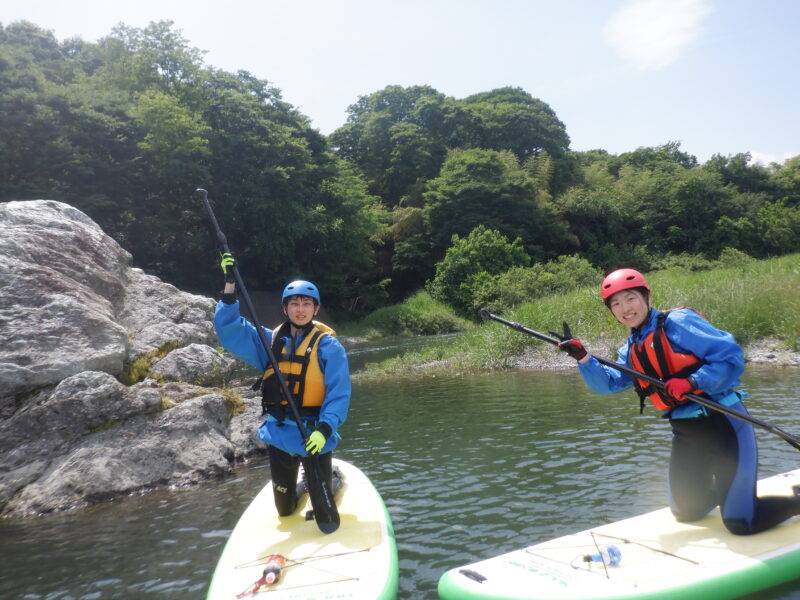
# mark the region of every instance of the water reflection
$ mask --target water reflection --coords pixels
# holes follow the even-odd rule
[[[347,350],[350,368],[353,373],[363,369],[369,363],[378,363],[386,359],[394,357],[402,353],[445,344],[461,334],[456,333],[433,336],[424,336],[393,338],[387,338],[370,341],[355,341],[343,340],[343,344]]]

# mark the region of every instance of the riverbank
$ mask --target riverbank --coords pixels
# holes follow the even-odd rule
[[[438,358],[429,357],[425,360],[416,360],[428,353],[409,353],[409,356],[390,359],[381,363],[369,365],[367,369],[353,374],[355,380],[368,380],[395,377],[438,377],[460,375],[482,371],[510,370],[565,370],[575,368],[575,360],[547,345],[533,347],[526,347],[516,355],[507,357],[498,364],[468,365],[458,356],[450,356]],[[800,353],[787,348],[784,342],[774,339],[764,339],[748,344],[744,347],[746,367],[773,368],[800,368]],[[587,348],[604,348],[609,345],[598,341],[586,343]],[[610,359],[616,356],[615,351],[604,353],[595,349],[596,354]]]
[[[731,333],[744,349],[747,363],[785,367],[800,366],[800,309],[795,292],[800,288],[800,271],[797,267],[799,256],[795,254],[768,260],[750,262],[737,266],[698,272],[675,269],[654,272],[647,275],[652,291],[652,305],[659,308],[695,307],[715,326]],[[483,322],[444,345],[421,349],[369,366],[359,377],[372,378],[430,375],[434,376],[507,369],[539,369],[568,368],[574,364],[573,360],[558,352],[549,344],[495,322]],[[557,295],[545,297],[503,311],[502,317],[541,332],[560,329],[564,320],[568,321],[573,333],[595,355],[613,359],[625,336],[625,331],[599,302],[597,289],[592,286]]]
[[[744,349],[746,365],[756,365],[760,367],[789,368],[800,368],[800,352],[790,351],[781,340],[771,339],[763,339],[746,345]],[[561,369],[574,367],[575,361],[566,355],[551,348],[536,349],[530,348],[516,357],[516,362],[513,368],[526,370],[533,369]],[[604,344],[587,344],[587,347],[599,347]],[[609,359],[614,355],[608,354]]]
[[[478,372],[505,370],[563,370],[575,368],[575,360],[546,343],[522,346],[516,353],[507,356],[495,355],[492,360],[480,361],[476,354],[458,350],[457,346],[463,347],[472,343],[462,337],[447,345],[440,344],[413,351],[381,362],[367,365],[366,369],[353,373],[353,379],[368,380],[387,378],[418,377],[438,377],[460,375]],[[746,367],[780,368],[800,368],[800,352],[790,349],[784,341],[776,338],[764,338],[744,345]],[[612,359],[616,357],[616,343],[622,343],[621,339],[613,342],[605,338],[585,341],[586,348],[598,356]]]

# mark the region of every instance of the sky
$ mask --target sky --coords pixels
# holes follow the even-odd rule
[[[204,51],[204,64],[228,71],[244,70],[280,89],[284,99],[310,118],[313,127],[328,135],[347,121],[347,107],[362,97],[390,85],[427,85],[455,99],[505,86],[520,87],[549,105],[565,125],[573,150],[603,149],[614,154],[675,141],[702,163],[715,154],[751,153],[754,161],[766,164],[800,154],[800,0],[226,0],[138,0],[132,3],[103,0],[3,0],[0,11],[3,26],[24,19],[52,32],[60,41],[75,36],[95,42],[119,23],[143,29],[152,21],[171,20],[190,45]]]

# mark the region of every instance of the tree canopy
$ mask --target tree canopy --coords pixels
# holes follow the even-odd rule
[[[800,251],[800,156],[770,166],[753,165],[751,154],[715,155],[702,165],[676,141],[614,155],[602,150],[572,152],[566,126],[548,104],[522,88],[504,87],[454,99],[427,85],[391,86],[360,96],[348,109],[346,122],[328,138],[312,127],[308,118],[284,100],[278,87],[243,70],[233,73],[205,66],[202,51],[191,46],[171,22],[161,21],[140,29],[120,25],[94,44],[77,39],[57,40],[52,33],[24,21],[0,27],[0,201],[40,198],[63,200],[86,212],[133,254],[136,265],[188,290],[216,293],[219,285],[216,250],[203,213],[192,192],[206,187],[251,289],[275,289],[292,277],[317,280],[332,308],[367,311],[404,298],[426,285],[467,314],[476,298],[499,301],[547,289],[569,269],[582,279],[623,264],[648,270],[674,262],[699,265],[722,256],[765,257]],[[500,263],[509,275],[495,271]]]
[[[51,34],[28,23],[16,23],[0,30],[0,200],[48,197],[65,201],[86,212],[133,254],[136,264],[182,287],[212,291],[219,284],[214,245],[205,217],[192,194],[198,186],[208,189],[232,248],[254,288],[277,287],[290,278],[301,276],[327,283],[326,298],[343,305],[373,269],[371,240],[382,232],[388,219],[378,199],[368,193],[364,179],[330,151],[326,138],[310,126],[307,118],[281,99],[280,90],[242,70],[234,74],[203,66],[201,51],[191,47],[170,22],[157,22],[141,30],[120,25],[94,45],[71,39],[60,44]]]

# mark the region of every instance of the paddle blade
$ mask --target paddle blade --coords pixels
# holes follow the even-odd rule
[[[301,457],[308,492],[317,526],[324,534],[330,534],[337,530],[340,524],[340,518],[331,489],[327,480],[323,473],[317,455]]]

